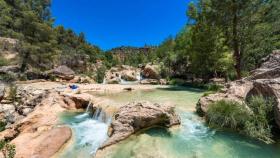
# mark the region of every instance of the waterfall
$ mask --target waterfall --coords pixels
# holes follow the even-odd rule
[[[102,84],[106,84],[107,83],[105,77],[104,78]]]
[[[141,73],[139,72],[138,72],[136,77],[138,82],[140,82],[142,79]]]
[[[86,109],[86,113],[90,113],[89,112],[92,107],[91,105],[93,104],[90,102],[89,102]]]
[[[106,113],[101,109],[103,108],[98,107],[94,113],[92,118],[95,120],[106,123],[109,121],[107,116]]]

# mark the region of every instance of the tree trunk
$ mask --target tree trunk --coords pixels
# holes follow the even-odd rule
[[[233,56],[235,60],[235,68],[237,76],[237,79],[241,79],[241,56],[239,44],[238,37],[237,26],[238,28],[238,21],[237,12],[238,10],[237,5],[235,1],[236,0],[231,1],[233,2],[233,19],[232,24],[233,30],[232,34],[233,32],[233,49],[234,51]]]

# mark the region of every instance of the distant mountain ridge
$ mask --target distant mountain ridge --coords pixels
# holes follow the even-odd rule
[[[150,53],[154,52],[155,51],[157,47],[155,46],[147,46],[141,47],[125,46],[119,46],[121,47],[117,47],[110,50],[108,52],[112,53],[115,57],[117,57],[118,60],[123,63],[128,56],[143,54],[145,56],[146,56]]]

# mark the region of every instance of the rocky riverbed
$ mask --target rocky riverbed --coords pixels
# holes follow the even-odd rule
[[[72,131],[68,126],[60,125],[59,116],[62,112],[69,111],[85,110],[91,102],[95,104],[93,110],[105,105],[101,101],[98,97],[94,97],[87,92],[99,94],[97,93],[114,93],[141,89],[149,90],[157,88],[159,86],[152,86],[148,85],[144,86],[134,85],[111,85],[89,84],[78,84],[78,90],[73,90],[69,88],[69,84],[54,82],[38,82],[35,81],[31,82],[20,82],[15,84],[14,100],[10,98],[9,94],[11,94],[12,87],[8,87],[4,85],[1,92],[3,97],[1,101],[0,111],[1,115],[1,119],[7,123],[5,130],[0,133],[0,138],[11,141],[16,147],[16,157],[25,158],[34,157],[49,157],[53,156],[63,149],[72,138]],[[112,116],[119,107],[114,107],[114,110],[110,111]],[[138,129],[150,126],[154,124],[150,124],[150,125],[138,127]]]

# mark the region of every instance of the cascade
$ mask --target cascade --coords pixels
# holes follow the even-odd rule
[[[86,109],[86,113],[90,113],[89,112],[92,107],[91,104],[92,106],[92,102],[89,102]]]
[[[106,123],[109,121],[107,116],[105,112],[104,112],[102,108],[98,107],[94,113],[92,118],[95,120]]]

